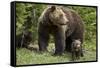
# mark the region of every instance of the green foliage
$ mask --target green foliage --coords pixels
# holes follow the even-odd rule
[[[48,48],[48,52],[40,53],[33,50],[34,51],[31,51],[27,49],[23,48],[19,49],[16,49],[17,63],[17,65],[21,65],[34,64],[41,64],[56,63],[62,63],[69,62],[73,62],[75,61],[71,61],[71,54],[67,52],[64,53],[63,56],[52,56],[54,52],[55,51],[51,49],[54,49],[54,43],[50,43]],[[86,42],[85,45],[86,45],[88,46],[86,48],[89,49],[85,51],[85,56],[80,58],[80,60],[76,60],[75,62],[88,61],[95,61],[96,59],[96,52],[94,48],[95,43],[94,42],[90,43],[92,42]],[[36,46],[38,45],[34,45],[34,47]],[[91,45],[92,46],[89,46],[87,45]]]
[[[33,34],[33,41],[36,41],[38,36],[37,35],[37,29],[38,23],[38,19],[41,13],[44,9],[46,6],[44,5],[38,4],[38,5],[26,3],[16,3],[16,23],[17,21],[16,26],[16,35],[17,35],[21,34],[24,30],[28,30],[32,32]]]

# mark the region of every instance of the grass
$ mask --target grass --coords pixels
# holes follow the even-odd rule
[[[31,50],[29,50],[25,48],[19,48],[21,49],[16,48],[16,54],[17,58],[16,56],[17,61],[17,65],[21,65],[34,64],[40,64],[55,63],[60,63],[69,62],[73,62],[75,61],[71,61],[71,54],[67,52],[64,53],[63,56],[53,56],[54,50],[54,44],[50,43],[48,47],[48,52],[41,53],[37,51]],[[80,58],[79,60],[75,60],[78,62],[81,61],[95,61],[96,59],[96,42],[95,41],[93,42],[88,42],[88,41],[84,43],[85,51],[84,52],[85,56]],[[34,47],[37,47],[37,45],[34,45]]]

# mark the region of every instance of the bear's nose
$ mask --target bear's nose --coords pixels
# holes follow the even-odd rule
[[[81,45],[77,45],[78,49],[80,46]]]

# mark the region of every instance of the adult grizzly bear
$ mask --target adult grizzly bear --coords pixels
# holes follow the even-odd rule
[[[38,39],[39,50],[42,51],[48,50],[47,49],[49,37],[49,34],[52,34],[54,36],[55,44],[55,53],[53,54],[57,55],[61,55],[62,54],[64,50],[71,51],[71,46],[73,38],[74,39],[80,39],[80,40],[83,44],[83,38],[84,28],[83,23],[80,17],[77,13],[72,10],[70,10],[66,8],[61,7],[52,5],[52,6],[49,7],[44,10],[39,19],[39,22],[38,35],[39,38]]]

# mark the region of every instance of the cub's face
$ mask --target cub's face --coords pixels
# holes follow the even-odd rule
[[[81,47],[81,42],[79,40],[75,40],[73,43],[73,45],[72,45],[74,50],[77,52],[78,51],[80,51]]]
[[[54,25],[65,25],[68,21],[68,19],[67,19],[65,14],[60,7],[55,6],[51,6],[50,9],[51,10],[49,16],[49,18]]]

